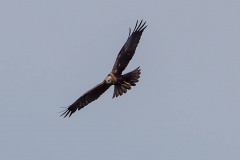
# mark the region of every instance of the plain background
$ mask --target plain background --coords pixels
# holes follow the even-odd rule
[[[234,0],[164,0],[150,0],[146,1],[132,0],[111,1],[107,0],[98,1],[94,0],[83,1],[73,0],[43,0],[39,1],[27,0],[0,0],[0,99],[0,160],[22,159],[27,160],[39,160],[46,159],[61,160],[72,159],[95,160],[147,160],[240,160],[240,77],[239,73],[240,65],[240,1]],[[110,88],[101,98],[76,113],[70,118],[59,117],[61,110],[71,104],[85,92],[103,80],[111,70],[118,52],[127,39],[129,27],[133,28],[137,20],[146,20],[148,26],[143,35],[136,52],[125,73],[141,66],[142,72],[140,83],[121,98],[111,99],[114,88]]]

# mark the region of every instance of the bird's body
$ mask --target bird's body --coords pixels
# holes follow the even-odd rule
[[[120,96],[124,93],[131,89],[131,86],[135,86],[136,84],[139,80],[141,72],[140,71],[140,67],[139,67],[132,71],[126,74],[122,74],[122,73],[132,58],[134,54],[142,34],[144,30],[147,26],[144,26],[146,22],[142,23],[142,20],[138,25],[138,20],[137,22],[134,29],[132,33],[131,34],[131,29],[130,29],[128,38],[118,55],[112,70],[104,80],[99,84],[84,94],[65,110],[65,111],[60,115],[65,117],[69,115],[69,117],[77,110],[79,110],[98,98],[112,85],[114,85],[114,89],[113,98],[116,97]]]

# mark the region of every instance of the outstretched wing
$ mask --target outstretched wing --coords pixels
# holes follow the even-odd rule
[[[142,23],[144,22],[142,20],[138,25],[138,21],[137,21],[134,29],[132,33],[131,34],[131,29],[129,29],[129,35],[127,40],[122,48],[119,53],[116,60],[112,70],[112,73],[121,75],[123,70],[126,68],[129,62],[132,58],[135,52],[137,46],[140,40],[142,34],[144,30],[147,26],[145,24],[146,22]]]
[[[106,83],[104,80],[103,82],[99,84],[84,94],[71,105],[65,110],[62,112],[65,112],[60,115],[65,117],[64,118],[69,115],[69,118],[77,109],[79,110],[84,107],[86,106],[93,101],[99,98],[111,85]]]

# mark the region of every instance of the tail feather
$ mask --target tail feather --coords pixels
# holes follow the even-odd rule
[[[136,86],[136,84],[139,80],[141,72],[140,69],[140,67],[139,67],[134,70],[128,73],[123,75],[123,79],[124,79],[122,83],[120,84],[115,85],[114,87],[114,91],[113,96],[112,98],[120,96],[127,92],[127,90],[130,90],[131,88],[131,86]]]

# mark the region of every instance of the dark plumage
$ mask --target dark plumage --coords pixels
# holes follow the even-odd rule
[[[139,67],[132,71],[126,74],[121,75],[123,74],[122,73],[125,69],[132,58],[135,52],[137,46],[140,40],[142,34],[145,28],[147,27],[146,22],[141,21],[139,24],[137,20],[134,30],[133,31],[132,33],[130,28],[129,33],[129,35],[127,40],[124,45],[121,49],[118,55],[112,70],[106,78],[99,84],[90,90],[85,93],[71,105],[65,110],[64,109],[63,113],[60,115],[65,117],[69,115],[69,117],[77,110],[79,110],[98,98],[112,85],[114,85],[114,89],[113,98],[116,97],[120,96],[124,93],[131,89],[131,86],[135,86],[136,84],[139,80],[141,72],[140,71],[140,67]]]

